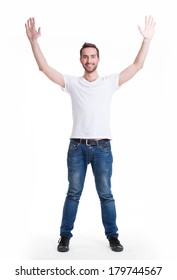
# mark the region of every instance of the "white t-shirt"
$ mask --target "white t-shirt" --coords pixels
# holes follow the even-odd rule
[[[119,87],[118,84],[119,74],[114,74],[104,77],[100,77],[96,80],[92,82],[87,81],[84,77],[77,77],[66,75],[64,75],[65,86],[64,90],[70,94],[72,103],[73,125],[72,133],[71,134],[71,138],[93,139],[97,139],[106,138],[111,139],[110,122],[110,107],[113,94]]]

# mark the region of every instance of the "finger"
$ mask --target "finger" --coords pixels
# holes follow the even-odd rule
[[[146,15],[145,17],[145,27],[147,25],[148,21],[148,17]]]
[[[28,27],[30,30],[31,26],[31,19],[29,19],[28,23]]]
[[[28,26],[26,22],[25,25],[26,30],[28,30]]]
[[[30,17],[29,19],[29,26],[30,28],[31,24],[32,19]]]
[[[141,27],[141,26],[138,25],[138,28],[141,34],[143,33],[143,31]]]
[[[149,24],[149,16],[145,16],[145,29]]]
[[[27,24],[27,29],[29,29],[29,20],[28,18],[27,22],[26,26]]]
[[[155,27],[156,22],[155,21],[153,17],[152,18],[151,23],[152,27]]]
[[[149,16],[149,25],[153,25],[153,21],[154,21],[152,16]]]
[[[149,25],[153,27],[155,26],[155,22],[153,17],[151,15],[149,18]]]
[[[151,21],[151,16],[148,16],[147,20],[147,24],[150,25]]]
[[[34,22],[33,18],[30,18],[30,22],[29,20],[30,25],[29,25],[31,29],[34,25]]]
[[[39,27],[38,30],[38,34],[41,35],[41,27]]]

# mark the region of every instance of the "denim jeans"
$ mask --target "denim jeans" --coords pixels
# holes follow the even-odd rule
[[[113,160],[110,141],[106,141],[103,145],[89,146],[77,142],[71,138],[69,146],[67,159],[68,171],[68,177],[69,185],[63,209],[63,214],[61,226],[60,231],[60,235],[67,235],[72,238],[72,229],[73,229],[78,207],[80,198],[82,193],[88,164],[91,164],[92,169],[95,180],[96,189],[100,200],[101,206],[102,220],[105,231],[105,235],[109,238],[111,236],[118,236],[118,229],[116,223],[116,213],[115,202],[111,190],[111,186],[112,164]]]

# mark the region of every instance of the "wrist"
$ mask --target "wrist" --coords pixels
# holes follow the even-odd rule
[[[31,39],[29,40],[31,45],[35,45],[39,43],[38,42],[37,39]]]
[[[150,42],[152,40],[149,38],[145,38],[144,36],[143,41],[146,42]]]

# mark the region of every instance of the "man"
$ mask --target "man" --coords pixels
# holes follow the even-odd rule
[[[71,231],[73,229],[79,202],[83,187],[88,164],[91,164],[92,169],[95,180],[96,189],[100,200],[101,206],[102,220],[106,236],[113,251],[119,252],[124,249],[118,238],[118,228],[116,224],[116,213],[115,202],[111,190],[112,160],[111,144],[110,143],[111,138],[110,125],[110,104],[113,93],[123,84],[131,79],[143,66],[149,49],[150,43],[154,33],[155,25],[154,19],[150,16],[145,17],[145,26],[144,30],[138,26],[139,30],[143,37],[142,43],[138,53],[133,63],[124,70],[118,74],[102,77],[98,76],[97,68],[100,58],[98,49],[95,44],[85,43],[80,50],[80,61],[84,69],[84,75],[81,77],[75,77],[61,74],[50,66],[48,64],[39,46],[38,39],[41,34],[40,29],[36,30],[34,18],[30,18],[25,25],[27,36],[31,44],[32,50],[40,71],[41,71],[51,80],[62,87],[65,91],[69,92],[72,100],[73,122],[73,127],[69,145],[67,161],[68,167],[68,176],[69,186],[63,209],[63,214],[60,231],[60,239],[57,249],[60,253],[69,251],[69,242],[72,235]]]

